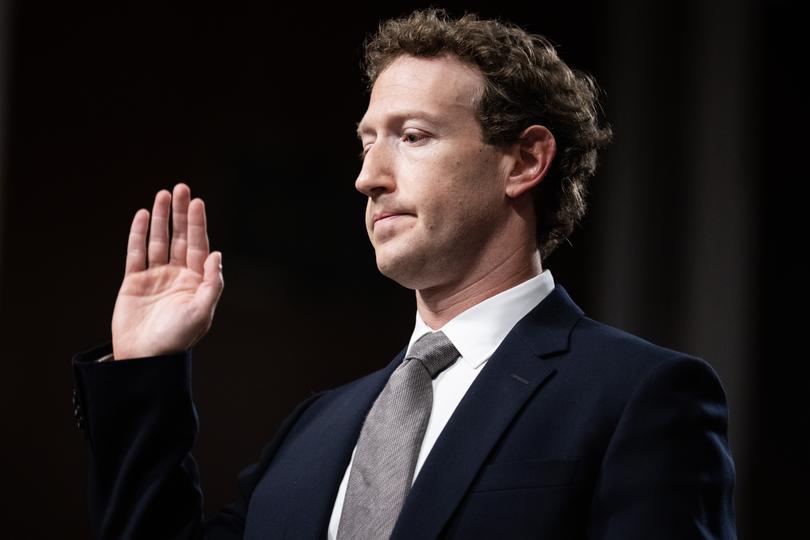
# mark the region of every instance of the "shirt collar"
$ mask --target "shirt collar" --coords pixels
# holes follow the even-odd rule
[[[555,285],[551,271],[547,269],[540,274],[481,302],[461,313],[440,328],[460,353],[461,359],[474,369],[479,368],[495,351],[514,326],[552,291]],[[414,342],[425,334],[433,331],[423,320],[417,311],[415,325],[408,347],[408,353]]]

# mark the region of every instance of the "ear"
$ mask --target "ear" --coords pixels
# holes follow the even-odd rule
[[[556,152],[556,142],[554,136],[546,127],[539,125],[532,125],[525,129],[513,147],[514,164],[506,183],[506,195],[511,198],[517,198],[530,190],[542,181],[548,172]]]

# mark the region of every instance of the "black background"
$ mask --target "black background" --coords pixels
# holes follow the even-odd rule
[[[39,4],[19,2],[5,5],[4,146],[0,187],[0,358],[3,362],[3,528],[14,538],[87,538],[85,447],[72,421],[70,356],[109,338],[110,316],[122,274],[128,225],[136,209],[150,206],[155,192],[182,180],[206,200],[212,247],[223,251],[226,286],[211,332],[194,351],[194,392],[202,423],[195,454],[201,469],[206,512],[215,512],[233,497],[236,473],[250,463],[292,406],[311,392],[340,384],[384,365],[407,341],[414,319],[413,294],[378,274],[363,225],[364,197],[354,190],[360,148],[353,131],[367,104],[360,68],[362,42],[382,19],[406,13],[424,3],[347,3],[325,7],[308,4],[232,3],[206,8],[196,4]],[[730,396],[747,405],[745,418],[733,418],[735,454],[747,456],[738,473],[738,523],[742,538],[779,538],[799,522],[806,480],[807,384],[806,352],[798,343],[804,324],[804,243],[798,233],[803,210],[805,103],[796,79],[806,63],[793,3],[719,3],[711,20],[743,25],[745,116],[745,182],[750,192],[748,258],[734,262],[752,270],[752,285],[741,292],[752,305],[744,384],[726,385]],[[635,115],[650,118],[648,134],[622,131],[623,114],[610,100],[623,87],[617,75],[615,12],[633,13],[633,2],[590,1],[563,3],[443,3],[456,15],[465,10],[507,19],[551,38],[568,64],[593,74],[607,93],[605,108],[623,152],[607,150],[604,171],[592,193],[592,211],[570,240],[546,264],[586,313],[611,323],[611,306],[600,305],[600,225],[611,218],[599,210],[620,167],[619,156],[636,155],[657,173],[650,181],[673,187],[686,168],[650,157],[683,149],[690,133],[677,121],[694,114],[678,82],[702,76],[690,67],[711,40],[696,45],[689,34],[706,19],[694,1],[646,9],[653,41],[633,44],[661,55],[641,77],[654,89],[635,104]],[[642,326],[624,328],[679,350],[678,314],[666,304],[679,302],[680,273],[665,262],[672,245],[681,259],[689,258],[677,225],[689,222],[671,188],[645,198],[648,217],[669,235],[636,257],[657,272],[646,286],[658,307]],[[735,365],[716,365],[725,382]],[[729,97],[720,92],[711,98],[720,104]],[[357,357],[334,354],[352,348]]]

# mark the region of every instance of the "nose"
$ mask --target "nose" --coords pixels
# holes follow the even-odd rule
[[[396,187],[393,171],[393,165],[390,154],[385,148],[383,142],[377,142],[371,146],[364,159],[362,167],[355,182],[355,186],[358,191],[370,198],[375,198],[381,194],[394,191]]]

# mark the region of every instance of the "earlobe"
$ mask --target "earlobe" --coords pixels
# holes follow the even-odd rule
[[[556,141],[553,135],[546,127],[539,125],[532,125],[525,129],[518,140],[513,146],[513,154],[515,158],[514,165],[507,181],[506,190],[506,195],[511,198],[517,198],[530,190],[540,183],[547,174],[556,154]]]

